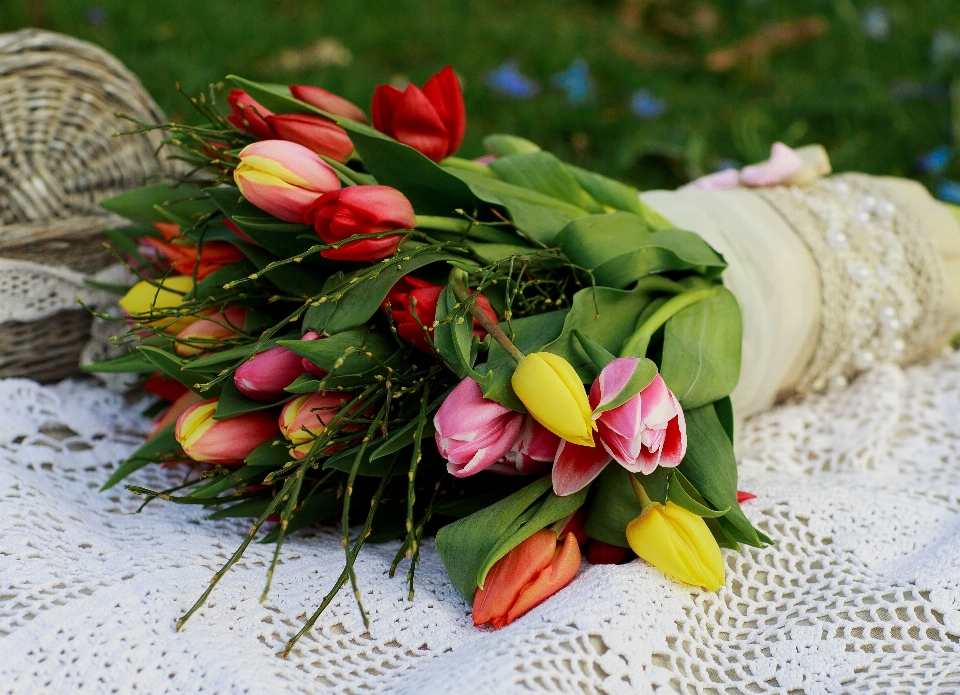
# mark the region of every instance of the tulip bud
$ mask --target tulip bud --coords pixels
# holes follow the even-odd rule
[[[294,98],[334,115],[342,117],[365,124],[369,122],[365,113],[356,105],[344,98],[316,86],[298,85],[290,85],[289,89]]]
[[[288,395],[284,389],[292,384],[304,371],[301,357],[285,347],[278,346],[257,354],[234,371],[234,381],[237,388],[244,396],[260,401],[269,402]]]
[[[348,400],[352,399],[352,394],[323,392],[302,395],[284,405],[279,418],[279,425],[282,435],[296,446],[292,450],[293,457],[303,459],[309,452],[317,435],[323,432],[326,426],[340,411]],[[354,425],[347,425],[343,428],[347,431],[357,431],[358,427]]]
[[[455,153],[462,142],[466,125],[465,109],[459,82],[452,68],[448,65],[428,80],[422,90],[410,83],[403,92],[390,85],[377,86],[371,108],[374,128],[419,151],[432,160],[439,161]]]
[[[447,461],[448,472],[456,477],[467,477],[492,466],[510,449],[517,439],[523,422],[523,415],[483,397],[480,386],[470,378],[466,378],[451,391],[438,410],[434,420],[436,430],[435,437],[439,452]]]
[[[302,358],[301,363],[304,371],[318,378],[322,378],[326,376],[328,372],[306,358]],[[311,341],[321,339],[324,337],[315,331],[311,330],[303,334],[300,341]]]
[[[571,533],[566,535],[563,544],[559,547],[557,534],[551,530],[545,529],[535,533],[511,550],[493,565],[486,577],[484,584],[475,594],[473,606],[473,622],[477,626],[489,623],[499,629],[509,624],[569,584],[575,576],[581,564],[581,556],[576,537]]]
[[[640,516],[628,523],[626,530],[627,541],[637,555],[670,576],[682,582],[715,591],[723,585],[725,573],[722,555],[717,542],[702,518],[668,500],[665,505],[653,502],[641,512]]]
[[[347,162],[354,150],[354,146],[345,130],[329,119],[315,114],[294,113],[269,116],[267,120],[273,128],[277,138],[299,144],[318,154],[324,155],[340,162]]]
[[[402,339],[412,343],[424,353],[434,354],[424,335],[423,327],[432,341],[434,333],[433,323],[435,319],[438,301],[444,286],[432,283],[408,275],[401,277],[387,295],[381,306],[385,313],[390,304],[390,315],[396,327],[397,333]],[[475,303],[496,323],[497,317],[487,298],[481,294],[477,298]],[[482,339],[487,333],[474,318],[473,336]]]
[[[518,365],[511,379],[513,389],[531,415],[547,429],[566,441],[587,447],[594,447],[593,432],[596,428],[584,386],[573,367],[562,357],[546,352],[528,354]]]
[[[260,140],[274,139],[276,136],[272,128],[266,119],[273,114],[242,89],[232,89],[228,96],[228,103],[231,108],[231,114],[226,119],[239,129],[250,133]]]
[[[318,199],[312,211],[315,228],[318,234],[327,244],[333,244],[353,236],[413,229],[416,225],[416,218],[411,204],[403,194],[389,186],[363,185],[328,192]],[[402,235],[398,234],[377,238],[359,239],[334,248],[321,250],[322,257],[336,260],[375,261],[392,255],[398,248]]]
[[[164,376],[163,373],[158,371],[149,375],[142,384],[142,388],[146,391],[154,394],[166,401],[171,402],[175,401],[181,396],[189,390],[186,386],[174,379]]]
[[[197,320],[176,335],[175,351],[182,356],[191,356],[221,348],[217,343],[237,337],[243,328],[246,314],[245,309],[237,307],[228,307],[221,312],[210,312],[203,318]]]
[[[176,333],[184,329],[197,319],[192,316],[186,316],[172,321],[172,317],[148,318],[155,311],[175,308],[183,304],[183,296],[193,288],[193,281],[191,277],[177,275],[158,280],[150,281],[142,280],[135,285],[118,301],[121,308],[130,316],[139,322],[154,326],[162,326],[165,332]],[[142,316],[149,320],[141,320]]]
[[[239,465],[254,449],[279,433],[275,415],[269,412],[257,411],[222,420],[213,420],[220,399],[212,398],[192,406],[178,418],[175,430],[175,437],[188,457],[195,461],[223,465]]]
[[[308,223],[307,215],[311,207],[323,194],[340,188],[340,180],[334,170],[309,149],[296,143],[279,140],[266,140],[246,146],[239,154],[240,163],[234,173],[235,180],[243,195],[254,205],[286,222],[297,223]]]

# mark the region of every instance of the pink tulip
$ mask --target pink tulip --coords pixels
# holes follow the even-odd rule
[[[284,346],[278,346],[257,354],[249,361],[243,363],[234,373],[234,382],[241,394],[249,398],[266,402],[274,401],[288,394],[284,389],[292,384],[303,373],[302,358]]]
[[[777,142],[772,145],[769,161],[760,164],[745,167],[740,173],[740,181],[742,185],[753,187],[769,187],[783,184],[804,166],[803,160],[794,150],[782,143]]]
[[[270,412],[257,411],[222,420],[213,420],[220,400],[213,398],[201,402],[191,407],[181,414],[176,423],[175,436],[188,457],[195,461],[223,465],[239,465],[257,447],[278,434],[276,415]]]
[[[281,140],[264,140],[247,146],[239,154],[240,163],[234,173],[235,181],[241,192],[252,204],[286,222],[297,223],[307,223],[307,213],[322,194],[340,188],[340,180],[333,169],[308,148],[293,142]]]
[[[279,139],[300,144],[317,154],[324,155],[342,163],[349,159],[354,150],[353,144],[345,130],[329,119],[316,114],[292,113],[268,116],[266,119]]]
[[[591,448],[561,441],[555,460],[552,476],[556,495],[569,495],[581,489],[595,479],[612,459],[630,471],[649,474],[658,466],[673,467],[679,465],[686,451],[686,429],[682,408],[659,374],[638,394],[619,406],[598,413],[597,409],[615,400],[628,384],[640,361],[636,358],[618,358],[608,364],[593,383],[590,393],[590,403],[598,427],[597,436],[601,446]]]
[[[227,307],[221,312],[211,312],[203,318],[196,320],[177,334],[176,352],[182,356],[190,356],[199,354],[205,351],[213,351],[220,348],[216,343],[237,337],[243,328],[245,317],[245,309],[237,307]]]
[[[519,436],[511,448],[498,462],[491,466],[488,471],[504,475],[542,475],[549,470],[550,464],[554,459],[561,440],[529,415],[524,418],[523,425]]]
[[[316,86],[298,85],[290,85],[289,89],[294,98],[332,114],[365,124],[369,122],[365,113],[356,105],[344,98]]]
[[[440,453],[447,461],[448,472],[457,477],[467,477],[491,467],[508,452],[517,440],[524,420],[523,414],[509,409],[494,401],[483,398],[480,386],[470,378],[466,378],[452,390],[440,407],[434,419],[436,431],[435,438]]]

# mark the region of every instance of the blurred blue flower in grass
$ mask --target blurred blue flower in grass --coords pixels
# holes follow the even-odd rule
[[[486,74],[483,82],[492,90],[497,93],[510,98],[522,100],[531,98],[541,92],[539,83],[520,72],[519,67],[516,61],[508,61],[495,70]]]
[[[86,21],[91,25],[97,27],[102,27],[106,25],[109,19],[107,11],[103,8],[98,6],[91,6],[87,8],[85,15]]]
[[[944,29],[939,29],[933,33],[930,51],[930,61],[935,65],[940,65],[960,58],[960,37],[953,33]]]
[[[883,41],[889,38],[890,34],[890,19],[887,10],[881,6],[874,6],[864,10],[861,16],[861,26],[864,32],[872,39],[878,41]]]
[[[729,169],[738,169],[742,168],[742,163],[735,159],[729,158],[722,159],[717,162],[714,167],[714,172],[723,171]]]
[[[589,66],[585,60],[577,57],[567,70],[554,74],[551,78],[551,84],[566,91],[568,103],[575,105],[585,103],[593,96],[595,89],[595,83],[590,71]]]
[[[942,201],[957,205],[960,205],[960,183],[945,179],[940,182],[937,189],[936,197]]]
[[[918,156],[916,160],[916,168],[923,173],[939,173],[943,171],[952,158],[952,150],[950,146],[946,145],[942,145]]]
[[[667,105],[665,101],[657,97],[648,89],[640,89],[631,95],[629,107],[631,113],[635,116],[643,120],[653,120],[661,116],[667,110]]]

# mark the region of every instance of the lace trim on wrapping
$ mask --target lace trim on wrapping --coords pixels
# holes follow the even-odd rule
[[[942,334],[943,271],[936,241],[909,206],[903,203],[881,180],[861,174],[845,174],[818,181],[806,187],[777,188],[758,191],[796,231],[819,267],[821,282],[821,325],[816,350],[794,390],[797,395],[846,385],[852,377],[878,363],[906,364],[923,357]]]

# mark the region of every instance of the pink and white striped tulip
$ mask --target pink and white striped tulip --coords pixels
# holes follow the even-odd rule
[[[496,463],[487,470],[504,475],[541,475],[549,471],[551,463],[554,459],[561,441],[559,437],[548,430],[528,414],[525,418],[520,434],[516,441],[507,453]]]
[[[239,154],[240,163],[234,173],[234,179],[242,194],[254,205],[286,222],[297,223],[307,223],[307,212],[323,193],[339,189],[340,181],[335,171],[308,148],[296,143],[282,140],[264,140],[247,146]]]
[[[636,358],[617,358],[608,364],[593,383],[590,393],[590,403],[598,429],[597,436],[601,446],[591,448],[561,441],[555,460],[552,475],[555,494],[562,496],[577,492],[595,479],[613,459],[629,471],[649,474],[659,466],[672,467],[679,465],[686,451],[686,429],[682,408],[659,374],[639,393],[617,407],[607,410],[601,408],[615,401],[628,385],[641,361]]]
[[[448,472],[456,477],[467,477],[491,467],[507,453],[518,439],[524,419],[524,415],[483,397],[480,386],[468,377],[455,387],[441,405],[434,419],[436,441],[439,452],[448,462],[447,466]]]
[[[188,457],[195,461],[223,465],[239,465],[257,447],[278,434],[279,430],[275,414],[271,412],[257,411],[222,420],[213,420],[220,399],[212,398],[194,405],[181,414],[176,423],[175,436]]]

